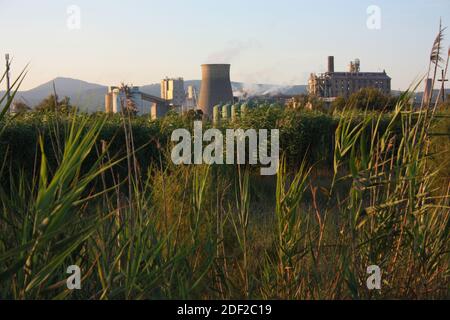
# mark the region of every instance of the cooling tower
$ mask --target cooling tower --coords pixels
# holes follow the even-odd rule
[[[202,66],[202,80],[200,93],[199,106],[203,112],[204,115],[209,116],[213,116],[213,107],[218,104],[233,103],[233,95],[230,78],[230,64],[206,64]]]

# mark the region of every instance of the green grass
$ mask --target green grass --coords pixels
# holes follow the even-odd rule
[[[281,127],[284,156],[277,177],[260,177],[255,168],[228,166],[175,166],[169,159],[170,145],[166,138],[174,128],[192,126],[192,120],[172,115],[158,122],[150,122],[144,118],[93,116],[70,114],[29,114],[13,117],[0,113],[2,148],[0,178],[0,299],[397,299],[450,299],[450,205],[448,117],[443,113],[436,114],[427,108],[412,109],[407,92],[399,101],[393,113],[383,114],[346,110],[334,116],[265,107],[253,110],[239,122],[225,125],[247,128]],[[382,291],[369,291],[366,286],[367,267],[376,264],[382,269]],[[67,267],[74,264],[80,266],[82,273],[82,290],[69,291],[66,286]],[[28,132],[28,136],[19,144],[20,132]],[[318,142],[311,130],[324,138]],[[12,101],[4,98],[7,108]]]
[[[109,145],[99,143],[99,136],[107,122],[106,118],[90,119],[75,115],[69,126],[59,126],[59,134],[54,128],[50,135],[65,137],[60,149],[52,148],[57,168],[49,171],[45,146],[41,139],[37,162],[40,166],[29,179],[29,174],[4,172],[0,195],[2,210],[0,225],[0,294],[3,299],[262,299],[449,298],[449,215],[448,184],[445,188],[439,179],[442,166],[436,166],[429,153],[431,140],[427,129],[432,120],[430,113],[412,111],[407,104],[399,104],[388,126],[380,133],[377,127],[381,120],[370,115],[355,123],[355,116],[341,117],[335,131],[334,171],[302,161],[293,166],[284,160],[276,179],[259,177],[246,167],[177,167],[164,160],[167,151],[160,146],[160,161],[156,161],[144,172],[132,154],[124,159],[108,152]],[[384,270],[382,291],[370,292],[365,285],[367,265],[378,264]],[[82,269],[82,290],[70,292],[65,286],[66,268],[74,263]],[[97,154],[96,161],[86,169],[83,165],[93,151]],[[132,139],[126,138],[124,149],[135,149]],[[124,118],[124,132],[130,132],[130,122]],[[128,172],[127,176],[119,175],[124,169]],[[397,128],[399,122],[402,130],[399,135]]]

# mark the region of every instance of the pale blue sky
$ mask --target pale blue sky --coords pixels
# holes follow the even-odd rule
[[[430,49],[438,28],[439,18],[442,17],[444,25],[450,25],[450,0],[341,0],[316,0],[312,1],[290,0],[130,0],[124,1],[88,0],[0,0],[0,66],[4,66],[3,57],[7,51],[14,57],[14,75],[27,63],[31,62],[30,71],[23,88],[28,89],[59,76],[70,77],[107,85],[125,82],[139,85],[157,82],[165,76],[182,76],[186,79],[201,79],[200,64],[207,62],[228,62],[232,64],[232,81],[284,84],[306,84],[309,73],[325,71],[327,55],[335,55],[337,71],[347,69],[348,61],[360,57],[362,71],[381,71],[385,69],[393,79],[393,89],[404,89],[417,77],[425,73]],[[370,30],[366,27],[367,15],[366,11],[369,4],[381,7],[381,30]],[[81,30],[69,30],[66,25],[68,17],[67,6],[78,5],[81,10]]]

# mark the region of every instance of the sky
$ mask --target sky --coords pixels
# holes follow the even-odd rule
[[[68,77],[106,85],[116,85],[122,82],[137,85],[156,83],[166,76],[190,79],[201,79],[200,65],[204,63],[232,63],[232,81],[286,85],[306,84],[310,73],[326,71],[328,55],[335,55],[335,71],[346,71],[350,61],[359,57],[362,71],[386,71],[392,78],[392,90],[405,89],[426,72],[431,46],[437,33],[440,17],[444,25],[450,25],[450,0],[340,0],[225,0],[95,0],[0,0],[0,69],[4,66],[3,55],[8,52],[13,57],[12,72],[13,78],[29,62],[29,72],[21,88],[26,90],[58,77]],[[367,10],[376,5],[379,11]]]

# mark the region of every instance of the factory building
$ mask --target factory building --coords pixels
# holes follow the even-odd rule
[[[110,86],[106,95],[105,96],[105,113],[121,113],[126,106],[132,105],[137,115],[143,115],[150,114],[152,119],[156,119],[165,115],[168,111],[169,107],[166,101],[158,97],[146,94],[140,91],[140,88],[135,86],[129,87],[128,97],[123,87]]]
[[[166,101],[170,105],[177,107],[180,107],[184,105],[185,99],[184,78],[166,78],[161,81],[161,98]]]
[[[328,59],[328,71],[323,74],[311,74],[309,81],[309,93],[318,97],[326,99],[332,99],[339,96],[348,97],[354,93],[359,91],[364,88],[376,88],[386,94],[390,94],[391,90],[391,78],[387,75],[385,71],[381,72],[360,72],[360,60],[356,59],[350,63],[348,72],[335,72],[334,67],[334,57],[330,56]]]

